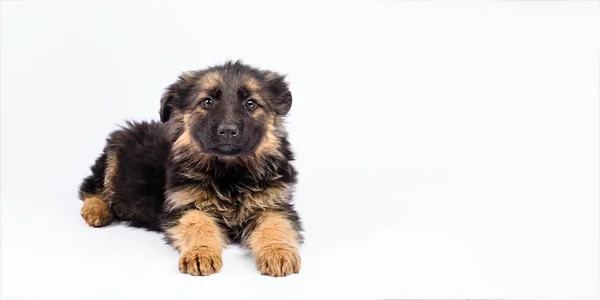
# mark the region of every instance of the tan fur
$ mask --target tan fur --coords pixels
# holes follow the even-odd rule
[[[177,139],[173,144],[173,148],[175,149],[186,148],[191,148],[198,147],[197,145],[193,140],[191,134],[190,135],[189,124],[190,114],[183,114],[181,122],[182,122],[184,131],[183,132]]]
[[[172,192],[168,192],[165,203],[166,209],[168,211],[199,201],[205,201],[211,197],[207,192],[198,188],[188,187],[183,189]]]
[[[81,210],[81,214],[83,218],[89,226],[94,227],[101,227],[112,223],[113,217],[108,206],[100,197],[96,196],[85,196],[83,206]]]
[[[208,90],[213,90],[217,88],[221,83],[223,81],[222,78],[221,74],[218,72],[209,72],[200,78],[198,83],[203,89]]]
[[[187,123],[183,125],[184,127],[184,132],[174,141],[171,151],[172,149],[173,160],[181,163],[184,168],[180,171],[180,175],[190,178],[201,179],[204,175],[196,169],[196,166],[204,164],[210,161],[210,156],[203,154],[200,147],[193,139],[190,133],[188,124]]]
[[[283,202],[287,201],[290,193],[290,189],[289,185],[283,183],[278,186],[268,188],[264,190],[251,192],[250,191],[243,195],[239,202],[234,202],[233,199],[228,199],[224,194],[218,194],[214,196],[208,196],[195,202],[196,207],[200,210],[219,216],[222,221],[229,226],[240,226],[253,215],[259,211],[279,206]]]
[[[261,274],[277,277],[285,276],[299,272],[301,261],[298,251],[299,245],[299,240],[297,234],[289,220],[279,213],[266,211],[259,216],[257,228],[251,234],[248,241],[248,245],[255,257],[256,265]]]
[[[189,210],[179,219],[177,225],[167,230],[166,234],[173,240],[173,245],[181,254],[179,262],[179,270],[183,273],[194,275],[209,275],[218,272],[221,268],[222,264],[221,253],[226,244],[226,239],[223,233],[212,217],[206,213],[198,210]]]
[[[222,260],[221,253],[207,248],[204,248],[182,253],[178,264],[180,272],[186,274],[190,274],[196,276],[205,276],[219,272],[222,266]]]
[[[197,154],[201,152],[199,145],[194,141],[192,136],[190,132],[190,122],[191,114],[184,114],[181,118],[182,125],[183,129],[183,133],[174,141],[172,149],[175,155],[175,161],[183,157],[191,154]],[[202,158],[201,156],[196,156],[196,160]]]
[[[105,174],[103,186],[104,186],[103,194],[103,198],[109,206],[112,202],[112,200],[114,193],[114,181],[118,171],[118,161],[116,153],[108,152],[107,154]]]
[[[206,116],[207,114],[207,112],[198,105],[194,110],[193,113],[196,118],[202,118]]]
[[[177,149],[184,148],[193,147],[195,144],[188,130],[185,130],[178,138],[174,143],[172,147]]]
[[[291,193],[289,185],[285,183],[280,183],[280,185],[275,187],[271,187],[259,192],[252,193],[246,194],[243,198],[242,202],[242,206],[246,211],[250,212],[255,211],[261,209],[266,209],[276,207],[287,200]]]
[[[246,76],[245,78],[244,76],[243,83],[244,87],[252,92],[255,92],[260,90],[261,89],[261,85],[259,83],[256,79],[252,77]]]
[[[280,139],[276,135],[275,117],[270,117],[266,123],[266,131],[265,135],[263,139],[256,149],[255,153],[260,156],[267,155],[277,155],[281,156],[282,155],[279,150],[280,146]]]

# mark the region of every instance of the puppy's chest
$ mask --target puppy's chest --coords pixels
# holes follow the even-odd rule
[[[226,225],[230,227],[242,226],[245,221],[258,211],[271,208],[277,208],[283,203],[289,201],[289,186],[282,184],[276,184],[271,186],[256,188],[251,190],[242,188],[236,189],[229,188],[226,193],[221,189],[215,187],[205,191],[202,197],[195,202],[195,206],[200,210],[205,211],[213,215]]]

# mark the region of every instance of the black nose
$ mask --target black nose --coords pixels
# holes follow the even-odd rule
[[[234,137],[238,135],[239,133],[239,127],[235,124],[222,124],[218,126],[217,131],[219,135],[233,136]]]

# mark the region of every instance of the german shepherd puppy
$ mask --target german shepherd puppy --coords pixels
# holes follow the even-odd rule
[[[240,243],[251,251],[261,274],[279,277],[299,272],[301,262],[298,249],[302,242],[301,223],[292,203],[292,194],[297,174],[291,163],[293,156],[282,121],[292,106],[292,95],[283,76],[271,71],[257,69],[237,61],[197,71],[184,72],[176,82],[167,87],[160,101],[160,122],[131,122],[110,134],[103,152],[91,168],[92,175],[84,179],[78,192],[83,203],[81,214],[88,225],[95,227],[106,226],[114,220],[123,221],[132,226],[163,232],[167,242],[180,252],[179,267],[180,272],[193,275],[209,275],[220,271],[222,264],[222,250],[230,242]]]

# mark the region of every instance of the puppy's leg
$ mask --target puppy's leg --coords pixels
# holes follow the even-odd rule
[[[167,238],[171,243],[181,254],[179,262],[179,268],[180,272],[197,276],[200,275],[208,275],[219,272],[222,266],[222,260],[221,256],[222,250],[226,244],[226,239],[220,227],[210,215],[200,210],[192,209],[183,213],[174,226],[166,230]]]
[[[113,222],[113,216],[108,206],[106,197],[112,197],[112,192],[113,180],[117,170],[117,166],[116,157],[111,154],[103,153],[91,168],[93,174],[85,178],[79,189],[80,198],[84,203],[81,212],[83,218],[89,226],[96,227],[103,227]]]
[[[89,226],[94,227],[100,227],[108,225],[113,222],[113,217],[107,204],[100,197],[96,196],[88,196],[84,198],[84,202],[83,206],[81,210],[81,214],[83,218]]]
[[[291,211],[294,215],[278,211],[262,211],[251,223],[253,228],[246,228],[250,231],[244,241],[244,244],[251,250],[255,257],[256,266],[262,275],[267,275],[277,277],[285,276],[299,272],[301,261],[298,250],[301,239],[299,224],[295,212]]]

